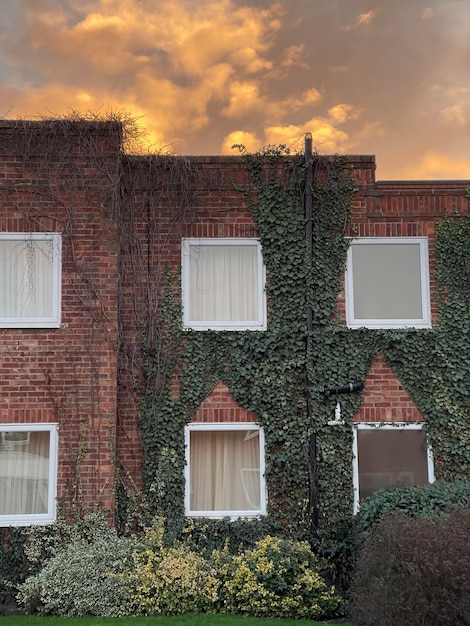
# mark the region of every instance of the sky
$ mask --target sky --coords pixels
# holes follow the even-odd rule
[[[321,154],[376,154],[378,180],[415,179],[470,179],[470,0],[0,0],[0,118],[52,118],[73,112],[106,114],[110,112],[130,114],[145,128],[150,152],[169,151],[178,154],[238,154],[231,146],[242,143],[250,152],[268,145],[286,144],[294,150],[302,150],[305,133],[312,132],[314,148]]]

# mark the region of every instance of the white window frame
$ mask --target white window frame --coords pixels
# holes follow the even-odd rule
[[[214,518],[219,519],[228,517],[232,519],[245,518],[257,518],[266,514],[267,508],[267,497],[265,477],[265,441],[263,428],[255,423],[249,422],[222,422],[208,423],[191,423],[186,425],[184,433],[185,443],[185,468],[184,472],[185,482],[185,515],[189,517],[203,518]],[[190,434],[194,431],[235,431],[258,431],[259,443],[259,460],[260,464],[259,468],[260,486],[260,508],[257,510],[240,510],[206,511],[192,510],[190,503],[190,453]]]
[[[49,444],[49,468],[48,491],[48,502],[47,513],[37,514],[0,515],[0,527],[39,525],[53,523],[56,519],[57,480],[58,460],[58,423],[23,423],[21,424],[0,424],[0,431],[3,441],[5,432],[28,432],[26,433],[47,431],[50,433]]]
[[[182,238],[182,285],[183,307],[183,325],[185,329],[204,330],[266,330],[267,326],[265,280],[265,268],[263,263],[261,245],[258,239],[252,238]],[[257,279],[258,283],[257,306],[257,319],[244,321],[216,320],[192,320],[189,315],[190,273],[189,261],[190,257],[190,247],[195,246],[238,246],[255,246],[257,250]]]
[[[0,233],[0,244],[2,240],[17,241],[19,245],[23,244],[27,245],[34,244],[35,241],[46,241],[51,242],[52,252],[52,312],[50,316],[46,317],[29,317],[20,318],[14,317],[8,318],[4,317],[0,317],[0,328],[56,328],[60,327],[61,319],[61,264],[62,260],[61,247],[61,233],[29,233],[21,232],[19,233]]]
[[[429,270],[428,241],[427,237],[366,237],[353,239],[348,251],[345,280],[346,309],[347,325],[351,328],[365,327],[375,329],[414,327],[419,328],[431,328],[431,322],[430,303]],[[371,244],[394,245],[420,245],[421,294],[422,318],[389,319],[359,318],[355,315],[354,303],[353,265],[352,250],[354,246]]]
[[[358,513],[360,506],[360,500],[359,496],[360,492],[358,446],[358,430],[375,430],[379,429],[386,430],[423,430],[423,423],[417,423],[394,422],[384,423],[376,423],[370,422],[368,423],[355,423],[353,426],[353,470],[354,514]],[[432,484],[435,480],[433,455],[431,446],[426,436],[427,448],[427,462],[428,482]]]

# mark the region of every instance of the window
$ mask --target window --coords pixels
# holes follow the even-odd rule
[[[426,435],[420,424],[356,424],[354,428],[353,451],[353,474],[355,497],[355,511],[357,511],[360,501],[382,488],[389,489],[405,486],[422,485],[434,481],[434,474],[432,453],[427,443]]]
[[[386,238],[361,238],[353,240],[348,252],[346,279],[346,309],[348,325],[353,328],[362,326],[372,328],[429,327],[430,321],[428,254],[427,239],[415,237],[399,238],[390,237]]]
[[[28,233],[0,233],[0,327],[23,328],[56,327],[60,326],[61,241],[60,234]]]
[[[186,460],[185,476],[186,480],[185,509],[187,515],[197,517],[251,517],[266,514],[266,498],[264,476],[264,434],[260,427],[252,423],[198,423],[188,425],[185,430]]]
[[[202,330],[210,329],[221,330],[262,330],[266,328],[266,311],[264,285],[264,272],[260,243],[255,239],[240,239],[222,238],[218,239],[184,239],[182,247],[183,298],[184,327]]]
[[[0,428],[0,526],[20,526],[34,524],[44,524],[55,520],[56,500],[57,448],[57,424],[2,424]]]

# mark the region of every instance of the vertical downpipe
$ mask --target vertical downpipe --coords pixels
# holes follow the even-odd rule
[[[311,133],[307,133],[305,137],[305,162],[306,166],[305,177],[305,213],[307,256],[306,303],[307,311],[306,357],[307,365],[312,357],[313,308],[311,301],[311,272],[313,272],[313,199],[312,195],[313,175],[313,142]],[[318,495],[316,483],[316,437],[314,431],[315,421],[311,395],[311,382],[307,367],[306,376],[306,403],[308,426],[312,432],[309,443],[309,502],[312,515],[311,522],[311,532],[315,532],[318,526]]]

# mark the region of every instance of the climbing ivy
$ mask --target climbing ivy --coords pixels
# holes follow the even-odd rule
[[[464,479],[470,468],[470,399],[467,382],[470,378],[470,221],[468,215],[445,216],[436,226],[436,277],[438,284],[439,326],[427,331],[399,331],[391,334],[391,338],[384,347],[383,354],[426,419],[426,426],[434,454],[434,459],[438,478],[449,480]]]
[[[314,154],[311,159],[289,153],[282,145],[251,154],[240,148],[242,159],[251,174],[251,185],[237,188],[245,196],[260,240],[267,274],[268,326],[265,332],[184,331],[181,326],[180,289],[169,275],[162,313],[160,338],[170,354],[171,375],[159,378],[159,360],[149,353],[146,360],[146,389],[139,413],[144,445],[145,489],[150,509],[166,517],[169,527],[177,532],[184,524],[184,448],[183,429],[202,401],[210,394],[219,380],[226,384],[237,403],[255,414],[266,435],[266,477],[269,496],[268,519],[296,536],[311,536],[312,527],[323,542],[340,542],[342,525],[350,521],[352,508],[352,422],[361,405],[361,393],[342,397],[342,424],[330,426],[336,400],[324,394],[323,387],[339,385],[348,380],[365,380],[374,359],[381,353],[427,420],[426,427],[434,450],[437,476],[446,479],[463,478],[468,471],[470,457],[468,381],[470,377],[470,288],[469,279],[470,230],[468,216],[445,217],[436,227],[436,276],[439,286],[440,326],[427,330],[404,329],[394,330],[348,329],[337,318],[337,301],[346,260],[349,239],[345,236],[350,220],[354,189],[352,174],[343,158],[326,159]],[[304,206],[306,172],[312,168],[312,241],[309,246]]]
[[[314,156],[310,162],[282,147],[267,149],[257,154],[241,153],[251,175],[252,186],[238,190],[246,195],[261,244],[267,273],[268,329],[263,332],[194,332],[181,330],[181,312],[178,306],[165,308],[171,314],[162,323],[168,333],[178,331],[177,346],[171,351],[175,358],[174,377],[166,379],[163,394],[161,380],[156,383],[158,362],[154,360],[148,372],[147,392],[139,411],[144,444],[147,493],[151,507],[178,526],[183,519],[184,466],[183,429],[200,404],[211,392],[219,380],[226,384],[237,403],[249,411],[255,411],[259,422],[264,427],[266,446],[266,477],[269,496],[269,516],[283,527],[301,536],[309,532],[310,522],[309,484],[318,478],[311,473],[309,447],[316,428],[307,410],[308,381],[319,381],[310,391],[317,402],[323,382],[342,380],[344,366],[335,371],[335,364],[318,368],[318,356],[332,341],[337,294],[346,258],[347,244],[343,237],[348,221],[354,190],[351,175],[340,158],[330,161]],[[310,259],[305,233],[304,193],[306,168],[314,169],[313,199],[315,204],[315,245]],[[315,327],[307,330],[307,305],[312,307]],[[311,354],[307,347],[307,333],[313,337]],[[367,371],[366,363],[356,375]],[[174,300],[181,301],[178,289]],[[328,407],[323,413],[331,417]]]

